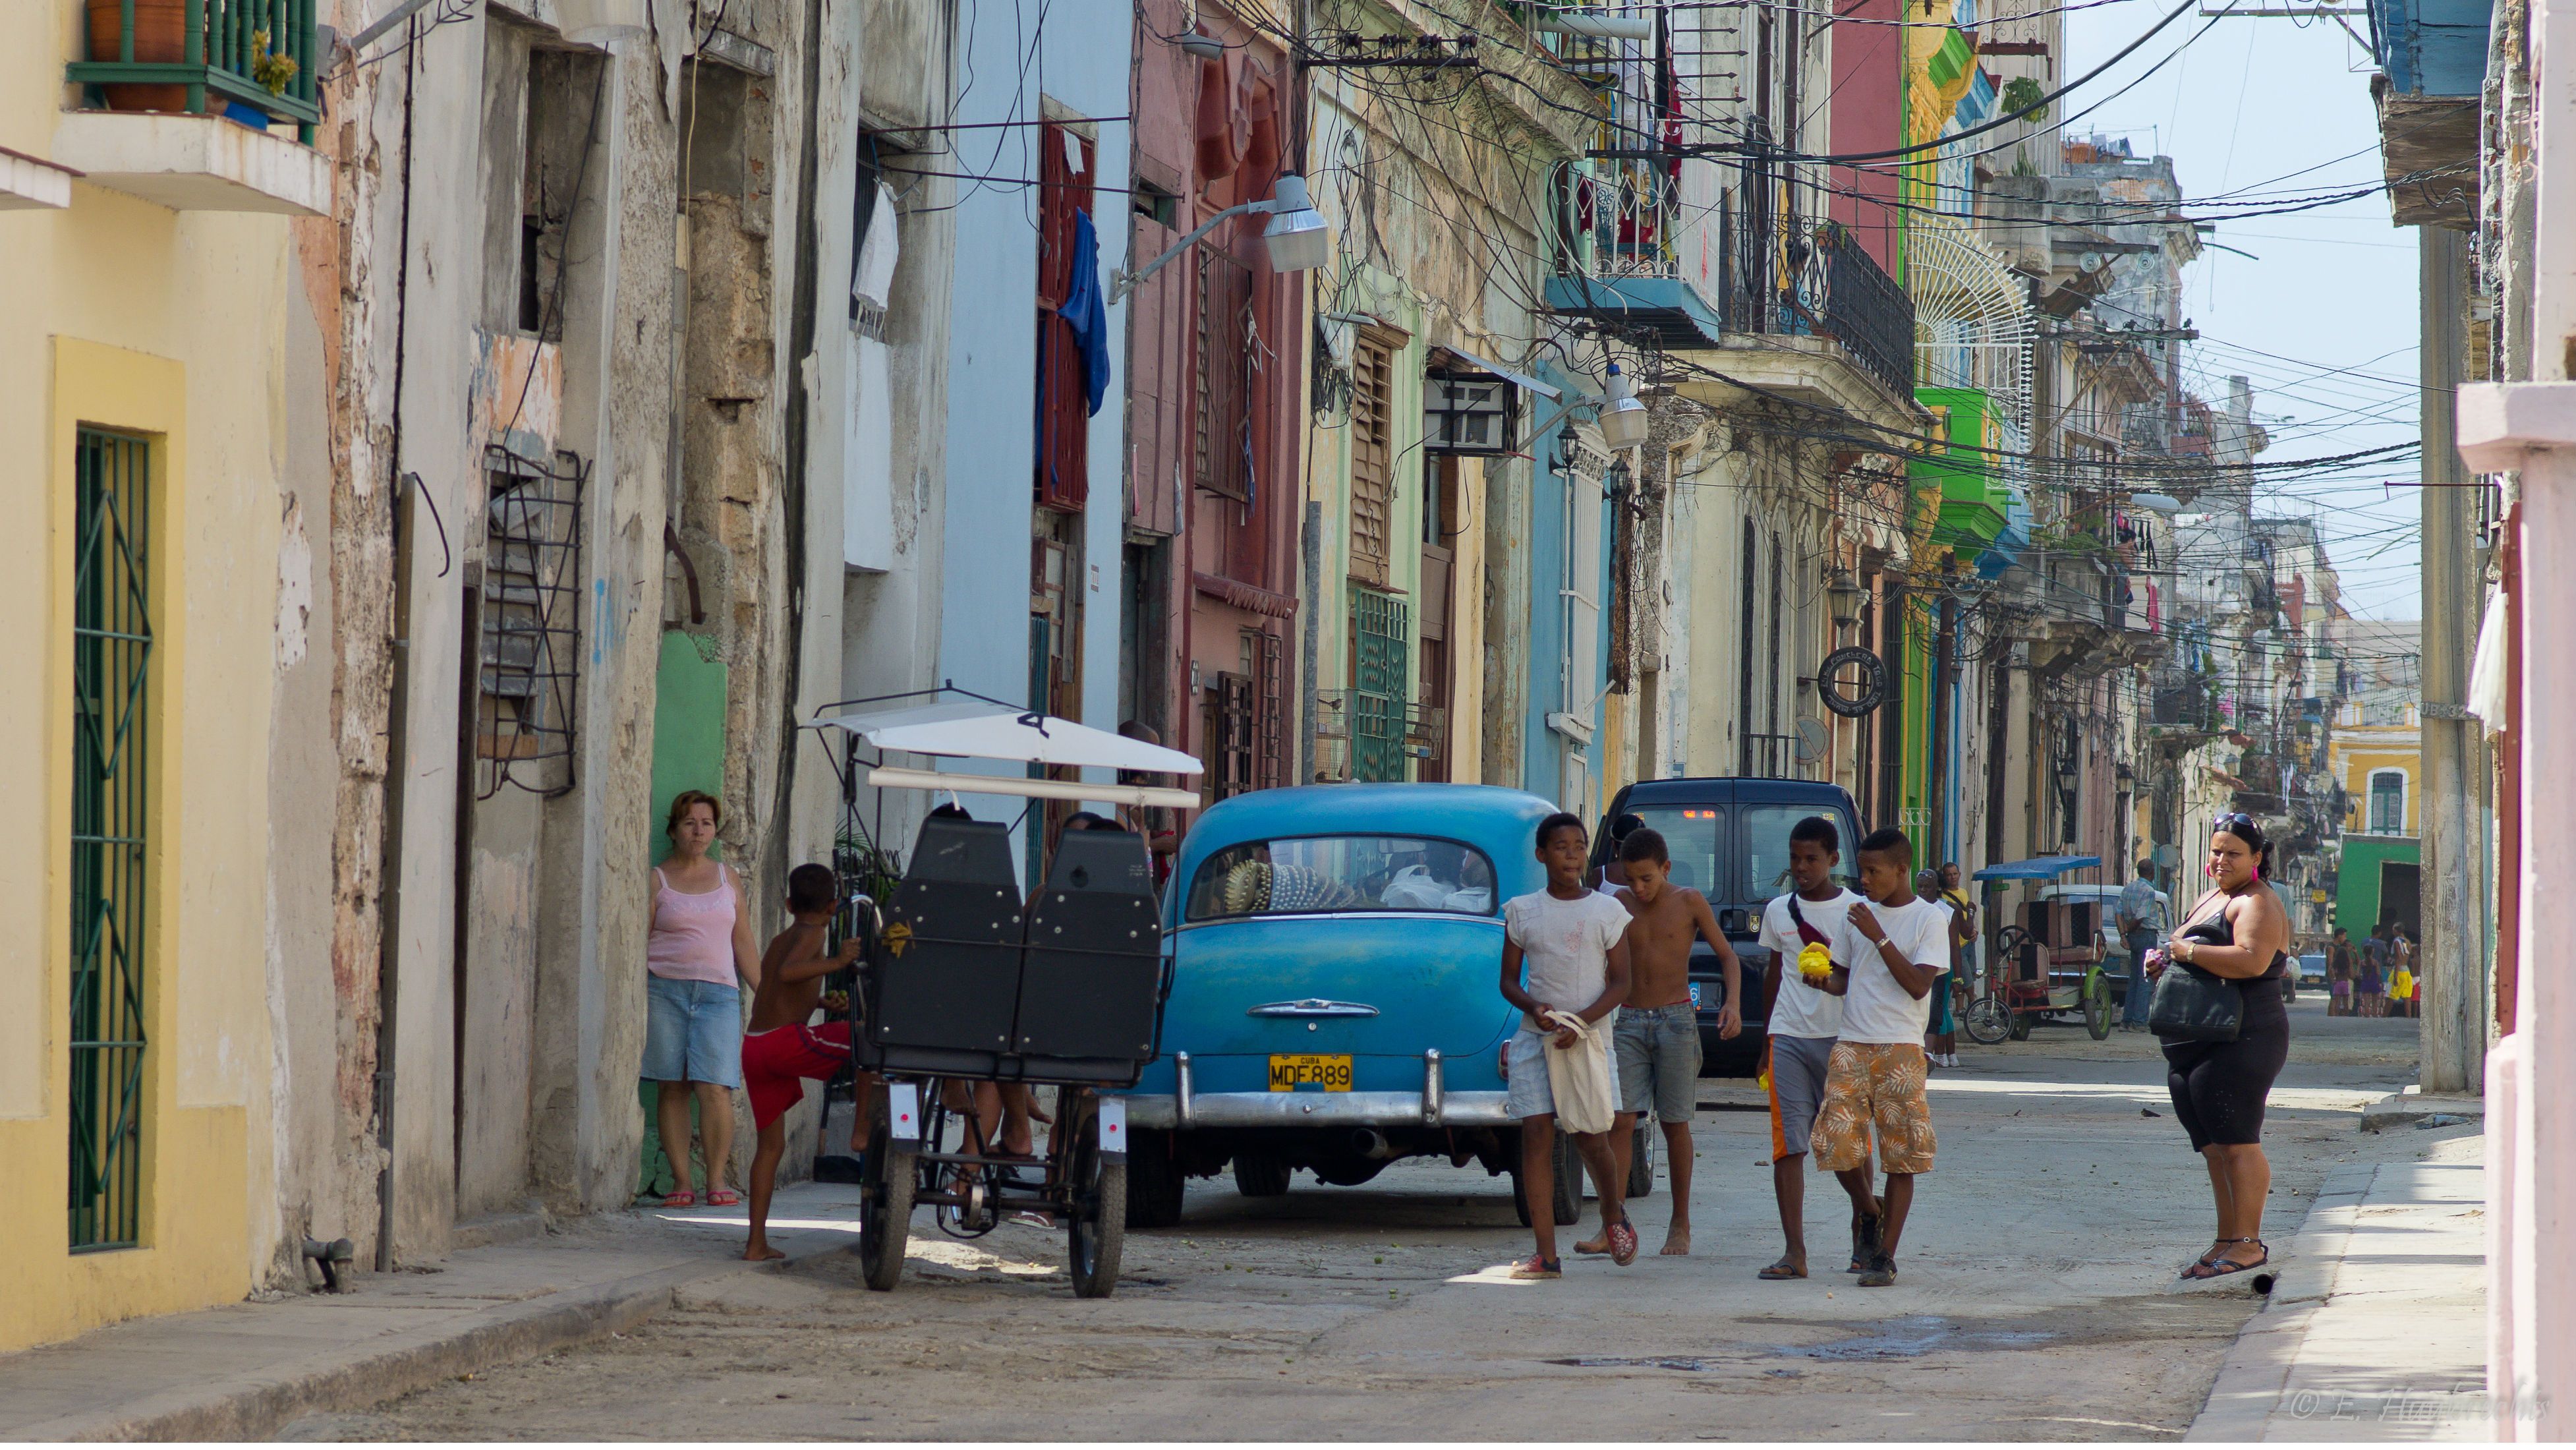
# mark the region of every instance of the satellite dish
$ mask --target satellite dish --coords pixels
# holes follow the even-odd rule
[[[1799,763],[1812,763],[1822,758],[1829,742],[1829,734],[1823,722],[1812,717],[1801,717],[1796,722],[1793,754]]]

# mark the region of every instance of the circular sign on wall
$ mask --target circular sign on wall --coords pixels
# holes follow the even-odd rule
[[[1843,717],[1858,717],[1876,710],[1885,699],[1887,679],[1884,665],[1875,653],[1862,647],[1845,647],[1828,655],[1818,670],[1817,681],[1818,695],[1828,709]]]

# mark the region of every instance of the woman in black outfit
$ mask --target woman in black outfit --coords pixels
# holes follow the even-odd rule
[[[2193,907],[2150,971],[2160,974],[2165,962],[2179,961],[2244,985],[2242,1031],[2231,1043],[2166,1040],[2169,1093],[2178,1118],[2208,1165],[2219,1227],[2211,1250],[2184,1272],[2186,1278],[2212,1278],[2257,1268],[2269,1261],[2260,1226],[2271,1174],[2259,1140],[2269,1090],[2288,1057],[2288,1017],[2277,983],[2287,970],[2287,911],[2266,880],[2273,874],[2272,847],[2252,817],[2235,812],[2219,818],[2211,839],[2207,871],[2217,888]]]

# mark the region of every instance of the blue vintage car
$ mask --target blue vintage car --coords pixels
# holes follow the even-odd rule
[[[1444,784],[1346,784],[1265,790],[1210,808],[1187,833],[1163,908],[1175,963],[1160,1056],[1130,1095],[1129,1222],[1158,1227],[1178,1221],[1186,1179],[1232,1169],[1237,1187],[1254,1196],[1283,1193],[1299,1167],[1337,1186],[1365,1183],[1398,1158],[1431,1154],[1517,1176],[1518,1127],[1506,1114],[1498,1056],[1516,1016],[1498,993],[1503,901],[1545,886],[1534,852],[1535,828],[1555,807],[1519,790]]]

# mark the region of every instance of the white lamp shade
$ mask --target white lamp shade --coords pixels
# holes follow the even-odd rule
[[[1299,272],[1321,268],[1329,257],[1329,235],[1327,226],[1320,214],[1310,208],[1273,214],[1264,229],[1264,240],[1272,268],[1280,272]]]
[[[1613,452],[1636,447],[1646,442],[1649,425],[1649,411],[1643,402],[1633,397],[1616,398],[1601,410],[1600,425],[1606,443]]]

